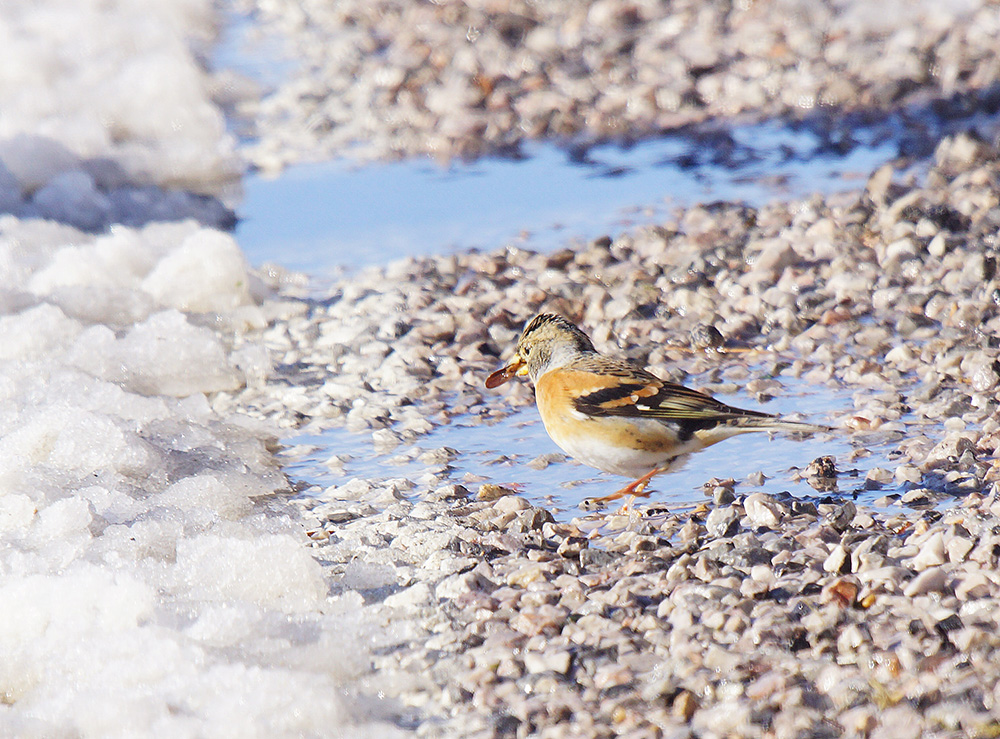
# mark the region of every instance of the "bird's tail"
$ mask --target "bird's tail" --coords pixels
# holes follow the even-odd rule
[[[748,431],[765,431],[769,430],[800,434],[810,434],[833,431],[831,427],[802,422],[787,420],[771,416],[762,417],[752,416],[738,416],[729,421],[727,425]]]
[[[743,414],[732,416],[711,427],[698,430],[694,434],[704,446],[709,446],[736,435],[758,431],[775,431],[803,435],[833,431],[830,427],[802,422],[786,420],[769,415]]]

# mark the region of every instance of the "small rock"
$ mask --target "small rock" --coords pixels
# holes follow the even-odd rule
[[[578,559],[582,551],[588,548],[589,544],[589,540],[584,537],[574,537],[570,536],[565,538],[559,545],[557,549],[557,554],[568,559]]]
[[[619,556],[615,554],[601,549],[586,548],[579,553],[580,565],[585,568],[600,568],[608,565],[614,562]]]
[[[961,575],[957,586],[955,590],[955,594],[958,599],[962,601],[979,598],[983,598],[989,595],[995,586],[982,572],[972,572]]]
[[[933,505],[936,501],[938,495],[935,491],[925,488],[916,488],[905,493],[900,499],[900,503],[911,508],[921,508]]]
[[[469,497],[471,491],[459,484],[448,484],[440,487],[427,494],[426,499],[433,502],[444,502],[465,499]]]
[[[851,501],[847,501],[842,504],[829,507],[824,513],[824,519],[830,526],[838,531],[844,531],[850,526],[857,512],[856,505]],[[820,510],[823,511],[822,505]]]
[[[705,522],[706,529],[709,535],[718,538],[729,536],[734,533],[733,529],[738,527],[738,516],[736,511],[731,505],[723,508],[715,508],[708,515]]]
[[[963,561],[967,556],[974,546],[974,542],[970,538],[954,535],[947,543],[945,547],[949,561],[955,563]]]
[[[505,496],[516,496],[516,491],[510,488],[495,484],[487,483],[483,483],[480,487],[477,493],[477,499],[484,501],[492,501],[497,500]]]
[[[838,545],[833,548],[830,554],[823,563],[823,569],[827,572],[838,574],[843,574],[850,571],[850,558],[847,549],[842,545]]]
[[[388,451],[398,446],[402,439],[398,434],[391,430],[383,428],[372,432],[372,436],[373,446],[380,451]]]
[[[699,707],[697,698],[689,690],[681,690],[674,699],[671,706],[671,711],[674,717],[684,720],[685,722],[690,721],[693,715]]]
[[[903,590],[903,594],[907,597],[912,597],[931,592],[944,592],[947,588],[947,584],[948,580],[946,572],[940,567],[934,567],[925,570],[910,581]]]
[[[838,716],[838,722],[849,734],[857,736],[868,736],[878,724],[875,714],[876,709],[872,706],[868,705],[860,705],[845,711]]]
[[[507,576],[507,585],[523,587],[532,582],[545,579],[546,572],[546,568],[542,565],[538,563],[529,563],[524,565]]]
[[[712,490],[712,498],[716,506],[727,506],[735,500],[735,494],[732,488],[727,486],[715,486]]]
[[[435,588],[435,598],[451,600],[470,592],[480,592],[489,593],[497,588],[495,583],[480,573],[474,570],[469,572],[462,572],[451,575],[440,581]],[[419,590],[413,596],[419,595]]]
[[[947,560],[942,531],[936,531],[927,538],[920,546],[919,552],[912,558],[911,563],[912,567],[917,570],[923,570],[943,564]]]
[[[702,528],[696,521],[690,520],[678,531],[678,536],[681,542],[686,544],[696,541],[702,533]]]
[[[652,536],[636,535],[629,544],[629,551],[634,554],[639,552],[654,551],[658,548],[658,542],[656,538]]]
[[[852,577],[840,577],[825,585],[822,589],[820,600],[823,603],[835,603],[843,607],[848,607],[855,603],[860,588],[858,578]]]
[[[967,450],[975,455],[975,446],[972,440],[954,432],[930,450],[923,465],[924,470],[928,470],[954,466]]]
[[[716,327],[708,324],[699,324],[692,329],[690,336],[693,348],[703,350],[721,347],[725,342],[723,335]]]
[[[768,494],[762,493],[753,493],[744,500],[744,512],[753,527],[775,528],[779,525],[786,512],[785,507]]]
[[[920,483],[922,476],[920,469],[911,464],[901,464],[895,469],[893,477],[897,484],[910,483],[915,485]]]
[[[516,513],[531,508],[531,505],[526,499],[516,495],[505,495],[496,500],[492,507],[496,514]]]
[[[777,277],[785,267],[794,264],[798,261],[798,256],[790,244],[783,240],[771,239],[764,246],[753,260],[751,274],[761,277],[765,276],[772,277]]]
[[[458,451],[453,448],[447,447],[441,447],[434,449],[428,450],[420,454],[417,458],[422,462],[429,465],[438,464],[447,464],[454,460],[459,455]]]
[[[834,457],[830,456],[825,456],[814,459],[804,470],[804,476],[808,477],[827,478],[836,478],[838,474]]]
[[[565,455],[553,452],[540,455],[527,463],[527,466],[532,469],[539,470],[546,469],[550,464],[560,462],[566,459]]]
[[[867,472],[864,486],[866,490],[876,490],[880,489],[885,485],[891,483],[893,479],[892,473],[883,468],[875,467]]]
[[[536,674],[546,672],[554,672],[560,674],[566,674],[569,670],[572,660],[572,654],[567,651],[561,650],[547,653],[528,652],[524,654],[524,665],[528,673]]]
[[[540,530],[545,523],[552,523],[554,519],[549,511],[539,508],[529,508],[518,513],[514,521],[509,524],[504,529],[510,533],[525,533],[532,531]]]
[[[768,564],[772,561],[772,554],[761,546],[738,546],[719,553],[716,558],[720,563],[728,565],[742,571],[747,572],[757,565]]]

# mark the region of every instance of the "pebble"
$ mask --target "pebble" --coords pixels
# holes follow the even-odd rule
[[[527,672],[532,673],[554,672],[560,674],[566,674],[569,670],[572,660],[572,656],[569,651],[561,650],[541,654],[530,652],[526,653],[524,657],[524,664]]]
[[[846,548],[842,545],[836,545],[823,563],[823,569],[827,572],[838,574],[843,573],[844,569],[850,569],[851,558]]]
[[[681,690],[672,702],[671,711],[674,716],[686,722],[690,721],[695,712],[698,708],[698,700],[689,690]]]
[[[935,531],[923,542],[920,545],[919,551],[910,561],[911,566],[918,570],[923,570],[943,564],[947,559],[944,542],[944,535],[942,531]]]
[[[705,526],[710,536],[718,538],[724,537],[731,534],[735,524],[738,522],[738,515],[735,509],[731,506],[727,506],[713,509],[706,518]]]
[[[947,573],[942,569],[938,567],[934,567],[923,571],[905,586],[903,593],[906,597],[912,597],[931,592],[941,592],[946,588],[948,580]]]
[[[753,493],[744,500],[743,505],[746,516],[752,526],[759,527],[774,528],[778,526],[785,514],[785,508],[770,495],[763,493]]]

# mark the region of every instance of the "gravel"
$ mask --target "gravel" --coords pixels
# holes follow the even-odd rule
[[[414,480],[352,480],[296,498],[335,597],[363,604],[373,622],[410,623],[413,638],[373,657],[374,685],[401,705],[398,721],[420,736],[928,736],[989,733],[1000,718],[996,688],[999,530],[997,451],[998,318],[996,269],[1000,155],[971,134],[943,139],[925,182],[918,186],[889,170],[878,171],[862,192],[751,208],[729,203],[679,209],[670,221],[550,254],[513,249],[413,259],[362,271],[334,283],[322,297],[302,297],[293,279],[271,272],[279,297],[263,306],[270,324],[259,333],[276,360],[273,376],[250,388],[213,396],[217,410],[241,409],[293,429],[314,432],[336,426],[369,431],[377,442],[412,441],[453,420],[487,423],[533,401],[524,383],[500,395],[486,392],[481,382],[511,350],[524,320],[540,310],[556,310],[581,323],[601,349],[624,353],[673,379],[707,378],[777,394],[791,378],[853,393],[853,408],[832,419],[861,459],[879,444],[892,450],[854,491],[891,489],[875,509],[854,503],[852,491],[828,487],[850,460],[817,459],[801,474],[817,481],[817,496],[805,499],[753,490],[763,479],[727,482],[724,469],[708,470],[707,501],[692,510],[640,504],[629,513],[584,514],[558,522],[537,501],[487,481],[482,487],[454,485],[441,471],[429,473],[430,494],[416,497]],[[430,449],[427,464],[446,464],[463,450]],[[699,342],[705,324],[715,328],[724,341]]]
[[[605,140],[626,142],[711,121],[782,116],[814,120],[833,150],[852,147],[852,126],[841,124],[844,113],[868,120],[896,111],[912,122],[928,111],[945,118],[996,109],[1000,64],[995,40],[1000,33],[1000,17],[989,0],[949,3],[894,0],[877,6],[858,0],[833,4],[807,0],[768,2],[649,2],[538,0],[509,3],[445,2],[243,0],[240,7],[254,18],[264,39],[285,41],[295,71],[262,98],[246,97],[240,108],[257,141],[247,151],[254,166],[273,171],[291,162],[344,155],[366,159],[428,155],[444,160],[488,154],[517,154],[523,143],[540,139],[581,143]],[[726,150],[726,134],[709,128],[688,131]],[[922,148],[922,130],[915,126],[903,148]]]

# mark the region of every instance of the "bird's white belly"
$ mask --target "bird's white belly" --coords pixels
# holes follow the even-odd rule
[[[561,429],[547,427],[550,436],[557,445],[570,456],[584,464],[606,472],[633,478],[638,478],[659,467],[668,467],[680,461],[680,458],[702,446],[697,443],[677,444],[675,436],[661,423],[654,421],[640,422],[657,424],[651,429],[663,435],[661,449],[644,449],[628,443],[628,434],[608,423],[608,418],[598,421],[588,421],[584,423],[598,423],[600,428],[609,433],[595,433],[584,424],[578,433],[560,433]]]

